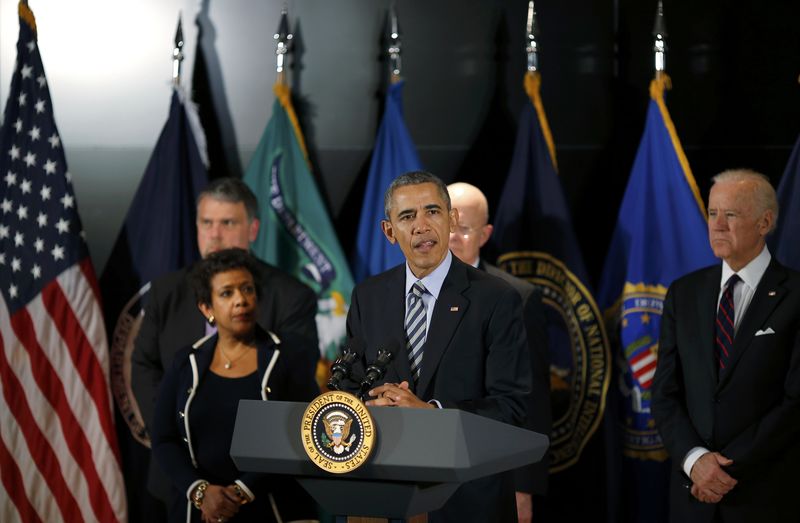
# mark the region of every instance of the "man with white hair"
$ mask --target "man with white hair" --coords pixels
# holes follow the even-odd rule
[[[653,387],[652,413],[673,465],[670,500],[670,521],[704,522],[799,521],[795,498],[800,466],[800,334],[800,273],[787,269],[772,258],[764,242],[779,218],[775,191],[765,176],[750,170],[732,170],[714,176],[708,204],[710,247],[723,264],[696,271],[673,282],[664,301],[657,370]]]
[[[452,207],[458,210],[458,219],[455,230],[450,233],[449,242],[450,250],[462,261],[506,281],[519,293],[523,301],[523,312],[529,348],[532,379],[532,388],[527,407],[526,428],[549,436],[552,428],[549,381],[549,359],[547,345],[546,322],[541,291],[529,283],[485,262],[480,256],[480,250],[490,238],[494,227],[488,223],[488,203],[484,194],[475,186],[460,182],[448,186]],[[518,521],[523,522],[531,521],[533,514],[533,496],[544,496],[547,490],[549,460],[547,456],[538,463],[518,469],[515,475],[515,481]]]

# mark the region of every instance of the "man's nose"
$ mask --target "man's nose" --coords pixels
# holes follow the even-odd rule
[[[430,228],[429,220],[424,216],[418,216],[414,222],[414,232],[417,233],[427,232]]]

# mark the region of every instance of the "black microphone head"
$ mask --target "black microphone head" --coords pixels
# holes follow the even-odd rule
[[[331,367],[331,374],[326,387],[332,390],[340,390],[340,381],[350,376],[352,369],[352,365],[360,355],[364,353],[365,343],[359,338],[353,338],[348,341],[343,348],[342,353],[333,363]]]
[[[394,351],[390,349],[379,349],[377,358],[375,363],[385,368],[391,361],[394,356]]]
[[[389,364],[393,358],[394,354],[394,350],[383,348],[385,349],[378,349],[377,359],[367,367],[365,376],[361,383],[362,390],[366,390],[372,387],[374,383],[382,378],[385,374]]]

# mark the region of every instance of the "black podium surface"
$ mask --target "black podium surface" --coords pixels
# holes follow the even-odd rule
[[[548,446],[548,438],[543,435],[456,409],[417,409],[378,407],[368,408],[378,430],[375,447],[367,463],[347,474],[331,474],[312,464],[301,444],[301,420],[306,407],[306,403],[242,400],[239,405],[230,455],[240,470],[292,475],[329,513],[400,518],[440,508],[462,482],[520,467],[541,460]]]

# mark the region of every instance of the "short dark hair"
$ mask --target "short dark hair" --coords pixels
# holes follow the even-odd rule
[[[240,178],[226,177],[213,180],[199,195],[197,199],[197,205],[205,197],[209,197],[215,200],[223,201],[233,203],[243,203],[245,207],[249,222],[259,217],[259,207],[257,198],[250,188]]]
[[[451,211],[451,202],[447,187],[441,179],[430,172],[420,170],[418,171],[411,171],[403,174],[394,179],[386,191],[384,197],[384,210],[386,219],[390,219],[391,201],[395,190],[400,187],[427,183],[431,183],[436,186],[440,196],[446,204],[447,210]]]
[[[248,271],[252,275],[256,289],[257,297],[260,297],[260,274],[257,261],[248,251],[238,248],[232,248],[215,252],[196,262],[189,273],[189,278],[198,303],[211,305],[211,281],[215,275],[232,270],[243,269]]]

